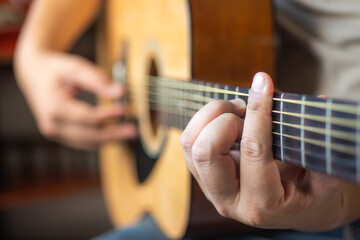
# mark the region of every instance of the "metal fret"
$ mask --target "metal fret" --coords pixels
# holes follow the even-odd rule
[[[169,112],[167,119],[168,119],[168,125],[171,126],[172,126],[173,122],[172,116],[174,115],[171,113],[171,108],[170,101],[167,101],[166,102],[167,107],[166,105],[166,107],[168,112]],[[169,98],[167,93],[164,94],[164,95],[167,99],[168,100],[168,98]]]
[[[225,85],[224,88],[225,91],[226,89],[226,93],[224,93],[224,100],[226,100],[227,102],[228,98],[228,94],[227,91],[229,90],[229,86],[227,85]]]
[[[211,98],[211,92],[209,91],[205,91],[205,97],[207,98]],[[207,82],[205,85],[206,87],[211,88],[211,83]]]
[[[200,95],[204,96],[205,97],[206,97],[207,93],[207,92],[208,91],[204,90],[201,89],[205,89],[205,82],[200,82],[199,86],[200,85],[201,86],[200,91]],[[205,98],[204,100],[203,99],[202,104],[204,107],[207,103]]]
[[[239,93],[239,87],[237,86],[235,90],[236,93]],[[239,95],[235,95],[235,99],[238,99],[239,97]]]
[[[214,95],[214,99],[218,100],[219,98],[219,92],[217,91],[215,91]],[[219,89],[219,84],[216,84],[214,85],[215,89]]]
[[[284,157],[283,139],[283,126],[281,123],[280,128],[280,146],[281,150],[280,148],[281,154],[281,161],[284,161],[285,160]],[[281,112],[280,117],[280,121],[282,124],[283,120],[283,113],[282,115],[283,109],[283,101],[281,101],[280,104],[280,112]],[[284,94],[285,93],[281,93],[280,99],[283,100]]]
[[[302,167],[306,168],[305,151],[305,137],[304,139],[305,132],[305,128],[304,124],[305,120],[304,118],[305,110],[305,104],[302,104],[306,101],[306,97],[304,94],[301,99],[302,102],[301,107],[301,133],[300,131],[301,137],[301,163]]]
[[[331,148],[331,117],[332,109],[331,111],[332,100],[330,99],[327,100],[326,115],[326,133],[325,137],[326,145],[326,172],[329,174],[333,173],[332,172],[332,167]]]

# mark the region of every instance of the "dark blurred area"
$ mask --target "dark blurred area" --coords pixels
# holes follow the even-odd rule
[[[0,239],[89,239],[111,228],[106,211],[103,197],[100,188],[98,159],[97,152],[91,152],[77,151],[45,140],[39,133],[27,104],[15,81],[12,64],[12,57],[16,39],[30,1],[8,1],[0,0],[0,145]],[[94,60],[95,29],[91,27],[76,45],[71,52],[84,56],[90,60]],[[84,95],[88,100],[93,102],[96,100],[91,96]]]

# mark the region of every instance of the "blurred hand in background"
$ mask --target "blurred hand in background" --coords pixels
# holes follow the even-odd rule
[[[110,120],[126,115],[126,106],[119,103],[104,106],[93,106],[76,98],[79,91],[86,91],[101,97],[111,99],[117,99],[123,97],[124,89],[120,84],[113,84],[110,78],[98,67],[91,62],[79,56],[73,55],[66,52],[73,44],[95,17],[100,5],[100,0],[93,0],[87,1],[83,0],[75,1],[68,0],[60,1],[42,0],[33,3],[17,46],[15,58],[15,67],[18,83],[26,98],[35,117],[40,132],[46,137],[72,147],[82,149],[93,149],[105,142],[136,137],[136,129],[134,125],[129,123],[119,124],[106,124]]]

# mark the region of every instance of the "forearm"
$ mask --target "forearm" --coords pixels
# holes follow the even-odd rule
[[[101,0],[63,0],[59,1],[49,0],[36,0],[32,5],[19,38],[15,55],[14,67],[16,75],[16,79],[27,99],[34,113],[38,118],[40,110],[42,98],[38,96],[46,94],[40,89],[51,82],[55,86],[56,78],[60,77],[59,68],[63,67],[61,54],[58,58],[55,54],[68,50],[77,39],[92,21],[100,7]]]
[[[47,57],[49,52],[60,52],[68,50],[91,22],[96,15],[101,3],[101,0],[63,0],[59,1],[47,0],[38,0],[33,3],[19,38],[16,51],[14,64],[15,68],[16,78],[20,85],[26,95],[28,86],[32,86],[34,81],[39,78],[39,74],[44,71],[51,58]]]
[[[20,52],[33,50],[38,51],[44,50],[57,51],[62,51],[67,50],[85,29],[94,18],[101,2],[100,0],[64,0],[60,1],[46,0],[37,0],[34,3],[30,11],[21,35],[18,44],[18,49]]]

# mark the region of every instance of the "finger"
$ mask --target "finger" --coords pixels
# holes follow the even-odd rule
[[[67,124],[63,126],[59,129],[58,140],[59,141],[65,144],[79,149],[83,149],[87,150],[94,149],[98,148],[101,144],[112,141],[116,141],[126,139],[134,139],[137,135],[137,130],[135,125],[130,123],[126,123],[128,124],[115,125],[98,128],[75,124]]]
[[[241,143],[240,171],[241,185],[241,198],[244,200],[243,203],[258,203],[259,207],[265,208],[279,203],[279,197],[283,197],[283,189],[277,164],[273,158],[272,147],[272,101],[274,89],[271,78],[266,73],[259,73],[255,75],[249,97]]]
[[[108,105],[92,106],[84,102],[74,99],[70,99],[63,102],[59,107],[58,118],[63,121],[71,122],[80,124],[93,125],[98,125],[110,119],[126,115],[126,109],[124,105],[118,104]]]
[[[96,66],[92,63],[80,58],[75,58],[74,63],[72,67],[73,68],[65,77],[64,81],[69,85],[78,87],[82,89],[93,93],[99,96],[105,97],[116,98],[120,98],[124,93],[124,89],[121,85],[117,83],[111,84],[111,81],[104,72],[103,70]]]
[[[238,170],[237,165],[230,153],[233,143],[237,140],[239,140],[242,132],[243,120],[239,117],[231,113],[227,113],[219,116],[205,127],[193,145],[192,158],[202,186],[205,193],[222,215],[226,215],[230,212],[229,208],[233,206],[236,198],[239,192],[239,187]]]
[[[197,172],[192,161],[192,147],[195,141],[204,127],[220,115],[224,113],[233,113],[240,116],[243,116],[245,111],[245,103],[242,99],[238,99],[229,102],[225,101],[213,101],[208,104],[196,113],[187,126],[184,131],[181,137],[181,143],[186,161],[190,171],[191,171],[195,178],[199,178]]]
[[[323,99],[326,99],[329,98],[325,95],[320,95],[316,97]]]

